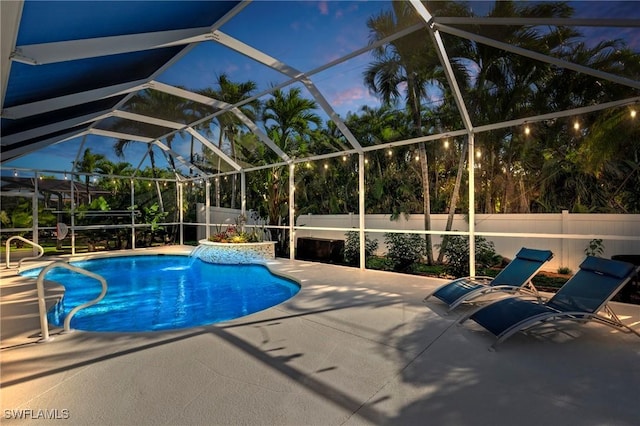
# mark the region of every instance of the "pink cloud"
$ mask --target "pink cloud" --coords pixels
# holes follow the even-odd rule
[[[347,105],[353,105],[355,102],[368,100],[367,101],[376,99],[369,94],[367,90],[361,87],[353,87],[339,92],[332,97],[331,103],[336,106]]]
[[[324,15],[328,15],[329,13],[328,3],[325,1],[320,1],[318,4],[318,8],[321,14]]]

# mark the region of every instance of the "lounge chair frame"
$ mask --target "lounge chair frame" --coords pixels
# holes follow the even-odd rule
[[[523,284],[512,285],[510,284],[490,285],[496,277],[483,276],[463,277],[446,283],[440,286],[427,295],[422,301],[426,303],[428,299],[440,290],[448,286],[464,284],[477,285],[481,286],[462,295],[457,299],[448,304],[448,308],[447,312],[450,312],[461,304],[495,292],[510,294],[520,293],[532,296],[542,301],[542,299],[538,291],[531,281],[539,270],[539,268],[525,279]],[[540,267],[552,258],[554,254],[549,251],[549,256],[545,261],[541,261]],[[533,249],[522,248],[516,256],[525,251]],[[535,250],[536,252],[543,253],[548,251]],[[441,299],[445,304],[447,301]]]
[[[489,350],[495,351],[497,346],[513,335],[519,332],[527,332],[535,328],[551,323],[563,321],[570,321],[584,323],[592,321],[609,326],[626,333],[631,333],[640,337],[640,333],[622,322],[608,304],[615,294],[627,284],[635,274],[640,273],[640,267],[638,267],[622,281],[616,287],[593,312],[569,310],[565,311],[560,310],[547,305],[554,297],[545,301],[529,302],[541,304],[550,311],[531,316],[511,325],[496,336],[496,341],[490,346]],[[464,315],[458,321],[458,325],[461,325],[473,316],[479,311],[486,308],[491,305],[484,305]],[[522,299],[521,297],[515,296],[507,299]],[[495,303],[497,303],[505,300],[503,299]]]

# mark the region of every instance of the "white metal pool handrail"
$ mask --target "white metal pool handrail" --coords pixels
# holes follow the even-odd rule
[[[107,283],[104,277],[81,268],[74,266],[62,261],[55,261],[44,268],[39,274],[37,280],[37,289],[39,312],[41,327],[41,337],[37,342],[47,342],[53,339],[49,335],[47,314],[44,290],[44,277],[52,268],[61,267],[76,272],[97,280],[101,282],[102,286],[102,290],[99,296],[92,300],[73,308],[66,317],[64,321],[64,332],[71,332],[70,323],[73,316],[80,310],[93,305],[101,301],[107,293]]]
[[[15,239],[18,239],[31,245],[39,249],[40,253],[36,256],[26,257],[19,260],[17,268],[19,269],[23,261],[28,260],[32,260],[40,258],[44,253],[44,248],[40,245],[36,243],[21,236],[13,236],[8,238],[5,245],[6,251],[5,250],[6,258],[6,268],[9,269],[10,267],[10,242]]]

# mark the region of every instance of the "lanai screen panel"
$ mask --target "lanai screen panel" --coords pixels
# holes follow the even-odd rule
[[[3,161],[24,153],[20,148],[33,144],[40,147],[59,141],[55,137],[86,123],[87,110],[81,106],[88,104],[90,111],[96,107],[93,103],[103,96],[111,101],[101,101],[106,113],[114,107],[116,92],[106,94],[98,91],[111,87],[124,87],[129,83],[147,80],[183,51],[187,45],[180,45],[100,56],[100,51],[83,51],[81,45],[101,38],[115,37],[115,44],[127,42],[117,37],[196,28],[208,28],[236,6],[238,2],[152,2],[142,1],[120,2],[51,2],[25,1],[17,35],[17,52],[35,52],[45,59],[25,57],[12,61],[3,106],[2,135],[12,134],[13,138],[3,141]],[[11,120],[21,120],[38,115],[38,122],[21,121],[17,127]],[[44,129],[40,123],[50,122],[57,124]],[[84,97],[88,93],[95,93],[98,98]]]
[[[331,154],[355,148],[399,142],[416,135],[391,131],[405,126],[389,124],[389,131],[368,140],[354,113],[384,112],[394,120],[416,120],[406,114],[406,81],[397,81],[398,98],[388,111],[378,111],[381,97],[370,92],[364,79],[365,71],[381,58],[368,49],[375,40],[391,37],[380,48],[388,51],[410,45],[419,57],[434,60],[415,71],[427,82],[419,101],[423,113],[420,136],[463,130],[464,126],[452,88],[443,80],[440,59],[434,53],[428,25],[432,24],[441,35],[448,59],[452,62],[462,98],[476,129],[501,121],[549,113],[595,101],[606,102],[637,95],[638,87],[624,84],[639,78],[622,59],[605,65],[596,54],[572,57],[567,50],[584,42],[585,51],[619,38],[624,45],[614,43],[602,53],[616,56],[620,46],[637,51],[638,16],[632,2],[568,2],[565,7],[542,2],[425,2],[434,20],[428,24],[408,2],[216,2],[212,1],[176,2],[49,2],[25,1],[17,36],[17,47],[3,105],[2,132],[3,162],[93,129],[113,131],[119,127],[133,127],[132,134],[139,136],[149,127],[148,138],[159,138],[165,146],[185,132],[179,125],[198,127],[198,120],[216,119],[215,115],[233,105],[242,108],[254,99],[266,101],[275,86],[282,89],[301,88],[301,96],[318,103],[317,113],[327,129],[309,151],[286,149],[272,161]],[[77,43],[115,37],[204,28],[215,32],[196,46],[179,45],[105,55],[100,50],[74,58]],[[248,147],[269,145],[263,136],[255,136],[255,126],[268,136],[268,125],[258,113],[252,124],[243,123],[238,129]],[[553,83],[542,88],[529,86],[526,99],[517,98],[517,89],[536,73],[545,71]],[[220,82],[223,75],[233,84],[256,82],[244,98],[226,96]],[[487,109],[479,98],[492,99],[497,91],[513,91],[519,108],[501,104]],[[546,52],[534,43],[560,28],[562,39],[557,49]],[[175,97],[175,107],[156,109],[153,97],[160,92],[162,97]],[[562,68],[563,60],[596,70],[592,73]],[[121,111],[169,121],[158,124],[117,113]],[[204,101],[175,95],[182,88],[209,99]],[[508,25],[463,19],[513,19],[517,19]],[[236,158],[238,165],[258,166],[266,162]],[[487,61],[498,56],[503,69],[488,69]],[[141,86],[103,94],[100,90],[137,84]],[[196,63],[185,60],[195,53],[207,59]],[[395,14],[387,28],[382,24],[391,11]],[[521,19],[538,17],[547,21],[525,22]],[[46,61],[37,56],[31,57],[26,52],[41,52]],[[170,87],[154,87],[154,80]],[[536,56],[549,53],[551,60]],[[536,15],[534,8],[548,9]],[[551,14],[561,21],[548,21]],[[508,44],[508,54],[499,51]],[[260,22],[259,31],[250,23]],[[429,55],[419,53],[423,45]],[[175,149],[183,158],[186,152]],[[562,85],[569,79],[574,85]],[[555,102],[546,101],[553,94]]]

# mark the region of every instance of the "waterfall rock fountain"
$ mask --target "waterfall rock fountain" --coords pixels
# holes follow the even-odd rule
[[[196,257],[208,263],[227,264],[263,264],[270,260],[275,259],[275,241],[247,243],[230,243],[212,242],[206,239],[199,240],[199,245],[192,251],[191,256]]]

